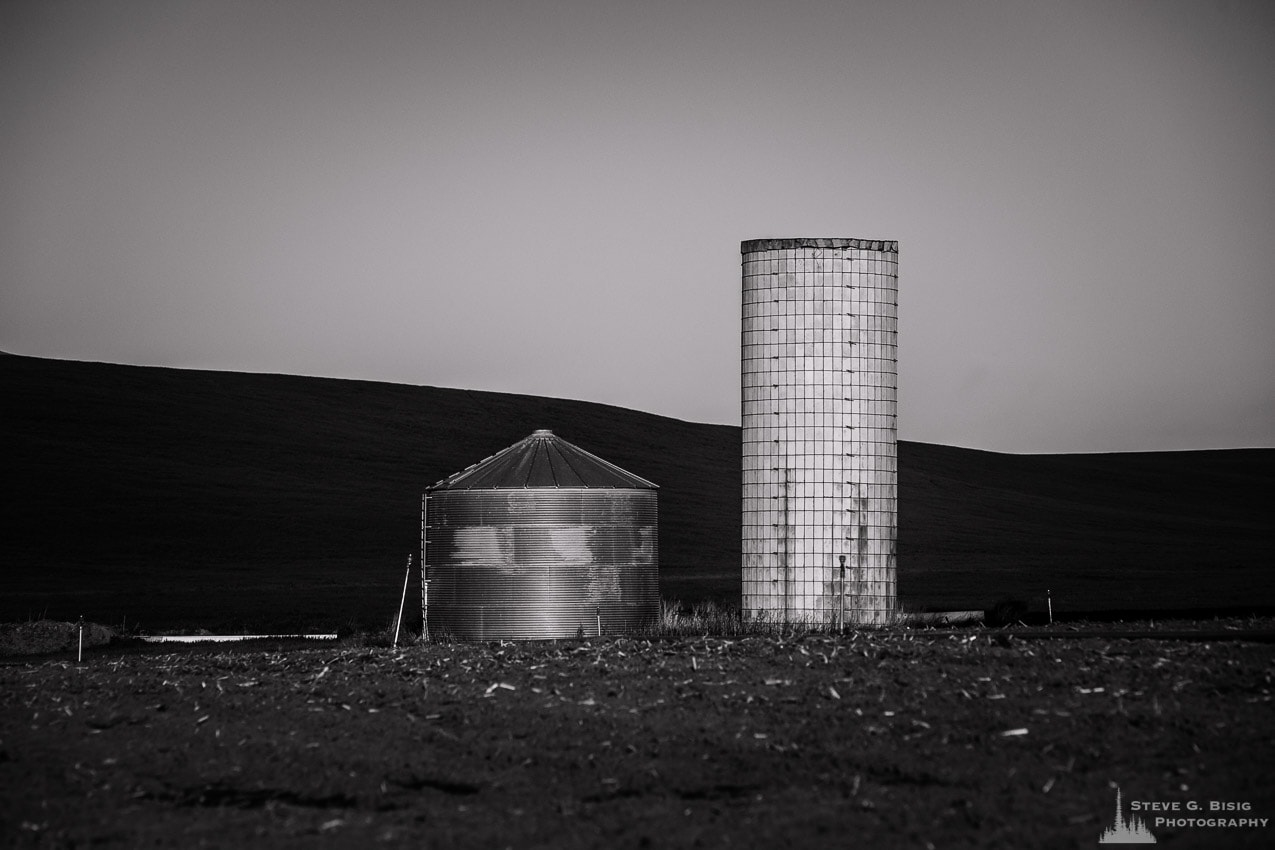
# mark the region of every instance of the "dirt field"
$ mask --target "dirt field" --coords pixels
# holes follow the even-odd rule
[[[782,847],[1087,847],[1113,822],[1116,782],[1129,800],[1209,806],[1209,800],[1249,804],[1245,817],[1271,818],[1266,828],[1148,826],[1161,843],[1176,847],[1275,846],[1275,736],[1271,700],[1275,647],[1268,643],[1081,637],[1025,640],[979,630],[956,634],[888,633],[792,638],[608,640],[521,645],[435,645],[398,649],[322,647],[287,651],[198,649],[176,653],[95,651],[85,661],[43,660],[0,665],[0,845],[23,847]]]

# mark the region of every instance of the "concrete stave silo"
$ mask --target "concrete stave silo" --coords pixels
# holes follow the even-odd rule
[[[542,430],[477,464],[430,487],[423,504],[422,561],[427,582],[426,621],[432,632],[444,631],[462,640],[549,639],[632,631],[650,625],[659,617],[657,486]]]
[[[818,625],[882,625],[891,621],[897,608],[896,561],[897,497],[897,242],[855,239],[767,239],[742,242],[742,398],[743,470],[742,603],[746,618]]]

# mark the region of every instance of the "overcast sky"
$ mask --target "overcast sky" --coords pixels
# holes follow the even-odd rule
[[[0,6],[0,350],[52,358],[344,377],[586,399],[702,422],[739,424],[740,241],[768,237],[857,237],[900,241],[900,437],[1009,452],[1123,451],[1275,445],[1275,3],[1156,0],[941,2],[422,2],[10,0]]]

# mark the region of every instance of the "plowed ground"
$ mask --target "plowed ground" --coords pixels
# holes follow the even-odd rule
[[[286,651],[208,649],[86,656],[85,661],[47,660],[0,666],[0,845],[23,847],[816,847],[1092,847],[1113,818],[1116,782],[1127,800],[1249,802],[1252,816],[1275,818],[1275,736],[1271,700],[1275,653],[1271,644],[1110,639],[1021,640],[974,630],[966,634],[887,633],[789,638],[611,639],[539,644],[425,645],[401,650],[327,647]],[[1257,830],[1155,829],[1158,838],[1175,846],[1274,846],[1275,826]]]

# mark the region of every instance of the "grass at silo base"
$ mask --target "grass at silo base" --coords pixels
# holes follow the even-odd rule
[[[0,827],[6,846],[465,847],[1068,847],[1095,845],[1114,814],[1116,783],[1129,800],[1249,802],[1254,817],[1275,817],[1275,748],[1270,721],[1275,658],[1268,643],[1108,639],[1081,629],[1065,640],[1033,641],[973,628],[955,633],[891,630],[835,635],[631,638],[516,644],[424,644],[396,650],[350,645],[283,652],[201,648],[170,652],[89,654],[84,664],[50,660],[0,665]],[[1146,819],[1157,839],[1192,846],[1270,846],[1272,830],[1161,828]]]

